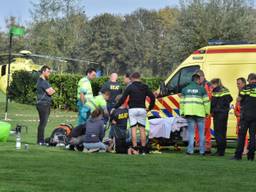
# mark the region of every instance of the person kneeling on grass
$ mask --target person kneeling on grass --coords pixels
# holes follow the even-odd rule
[[[113,111],[110,116],[111,125],[113,129],[113,132],[114,142],[110,143],[113,145],[115,144],[115,152],[118,153],[127,153],[128,151],[128,143],[126,142],[127,138],[127,129],[128,113],[128,109],[123,106],[125,105],[121,105],[121,106]],[[122,95],[118,95],[115,99],[116,103],[119,101]],[[110,147],[111,149],[111,144]]]
[[[81,124],[72,129],[71,134],[71,136],[69,148],[70,150],[74,150],[83,151],[84,147],[83,148],[83,143],[85,138],[86,124],[86,123],[82,124]]]
[[[105,133],[104,126],[103,114],[103,110],[101,108],[97,108],[91,113],[91,117],[86,123],[86,128],[85,135],[84,148],[85,153],[88,149],[90,151],[88,152],[98,151],[105,152],[107,147],[106,146],[102,141],[104,137]]]

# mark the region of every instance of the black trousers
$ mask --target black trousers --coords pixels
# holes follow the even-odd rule
[[[217,151],[220,155],[224,155],[225,154],[226,144],[226,137],[227,129],[228,113],[216,113],[218,114],[214,114],[213,119],[214,127],[214,131],[217,147]]]
[[[246,134],[248,129],[249,129],[249,131],[250,139],[248,149],[249,147],[249,151],[247,154],[248,159],[254,159],[255,147],[255,139],[256,125],[256,121],[255,119],[251,120],[241,119],[240,124],[240,128],[238,138],[238,142],[235,154],[236,159],[237,158],[241,160],[244,147]]]
[[[50,113],[50,104],[46,103],[39,103],[41,104],[37,104],[36,107],[39,114],[39,120],[40,120],[39,122],[37,136],[37,143],[44,143],[44,134],[45,128],[47,124]]]

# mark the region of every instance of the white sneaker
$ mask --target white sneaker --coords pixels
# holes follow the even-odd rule
[[[94,148],[96,149],[89,149],[89,151],[87,152],[91,153],[95,152],[99,152],[101,150],[98,148]]]
[[[59,143],[55,146],[58,147],[65,147],[65,144],[63,143]]]
[[[83,151],[82,152],[88,153],[90,151],[88,149],[84,147]],[[76,151],[78,151],[76,148],[75,146]]]

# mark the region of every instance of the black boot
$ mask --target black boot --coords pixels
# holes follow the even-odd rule
[[[256,155],[248,153],[247,156],[247,160],[249,161],[253,161],[254,160],[254,156]]]

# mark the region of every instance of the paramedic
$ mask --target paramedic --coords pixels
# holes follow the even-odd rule
[[[206,154],[210,154],[211,152],[211,120],[211,116],[209,115],[206,117],[205,118],[205,152]],[[210,83],[205,79],[205,75],[203,71],[201,70],[199,70],[195,73],[198,74],[200,77],[200,85],[205,88],[206,91],[209,98],[209,100],[211,100],[212,94],[212,87]],[[197,148],[199,145],[199,138],[198,129],[196,129],[195,136],[195,144]]]
[[[94,79],[96,76],[96,70],[92,68],[89,68],[86,72],[86,76],[81,79],[80,80],[78,83],[77,93],[77,97],[78,101],[77,100],[78,112],[78,122],[77,120],[78,125],[85,123],[89,117],[90,113],[90,108],[85,104],[89,101],[93,99],[93,93],[90,81]]]
[[[205,137],[204,133],[205,127],[204,129],[205,123],[205,118],[210,112],[210,104],[208,96],[205,90],[202,86],[198,85],[200,84],[200,77],[197,73],[192,76],[192,81],[189,85],[182,89],[180,105],[180,110],[181,116],[183,116],[187,119],[188,123],[188,138],[189,142],[187,150],[187,155],[192,155],[194,152],[194,143],[195,125],[197,125],[199,130],[199,140],[200,138],[199,145],[199,151],[201,155],[205,155]]]
[[[97,108],[101,108],[103,110],[104,114],[104,118],[108,118],[109,114],[108,110],[107,109],[107,101],[109,100],[110,96],[110,90],[104,90],[104,92],[103,92],[97,96],[93,97],[93,99],[91,99],[91,100],[87,102],[87,105],[90,109],[90,111],[94,111]]]

